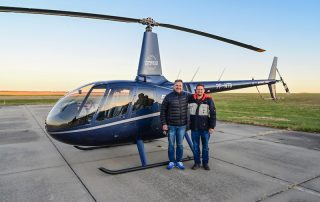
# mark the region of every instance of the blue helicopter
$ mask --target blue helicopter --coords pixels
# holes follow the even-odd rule
[[[187,28],[174,25],[156,22],[152,18],[138,19],[124,17],[87,13],[41,9],[10,7],[4,7],[0,6],[0,12],[5,12],[37,14],[86,18],[132,23],[139,23],[146,26],[146,30],[144,33],[138,69],[135,80],[131,81],[100,81],[84,85],[68,93],[56,103],[47,116],[45,123],[47,133],[56,140],[67,144],[74,145],[77,149],[88,150],[104,147],[121,145],[136,142],[141,161],[141,166],[117,170],[109,170],[105,168],[99,168],[104,172],[111,174],[117,174],[155,167],[167,164],[169,162],[162,162],[154,164],[148,164],[144,149],[144,141],[152,140],[165,137],[160,120],[160,110],[161,104],[165,96],[172,91],[173,83],[167,80],[162,74],[162,70],[157,35],[156,33],[152,32],[152,28],[156,26],[187,32],[218,40],[255,51],[262,52],[265,50],[250,45],[207,33]],[[208,81],[186,82],[183,84],[184,92],[193,93],[195,88],[198,83],[203,83],[207,93],[212,93],[244,88],[263,85],[268,85],[272,99],[276,99],[275,83],[282,81],[287,93],[289,93],[289,89],[283,80],[280,74],[280,80],[276,80],[277,64],[276,56],[273,61],[268,79],[260,80]],[[186,133],[186,139],[192,150],[192,143]],[[191,160],[193,157],[188,157],[182,160]]]

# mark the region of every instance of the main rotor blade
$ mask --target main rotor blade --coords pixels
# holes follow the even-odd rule
[[[218,36],[204,32],[187,28],[174,25],[161,23],[158,23],[158,26],[160,26],[172,29],[183,31],[199,35],[214,39],[222,41],[228,43],[245,48],[259,52],[263,52],[266,50],[259,48],[246,44],[236,41]]]
[[[123,22],[132,23],[139,23],[141,19],[138,19],[123,17],[107,15],[98,14],[86,13],[79,12],[61,11],[57,10],[39,9],[30,8],[10,7],[6,7],[0,6],[0,12],[8,12],[19,13],[38,14],[48,15],[61,16],[75,17],[86,18],[103,20],[107,20]]]
[[[134,23],[139,23],[149,26],[147,27],[159,26],[168,28],[187,32],[199,35],[218,40],[235,45],[252,50],[259,52],[264,52],[264,49],[259,48],[246,44],[240,42],[225,38],[215,35],[200,31],[187,28],[169,24],[155,22],[152,18],[140,19],[130,18],[124,17],[107,15],[87,13],[80,12],[62,11],[58,10],[38,9],[30,8],[12,7],[8,7],[0,6],[0,12],[26,13],[31,14],[41,14],[45,15],[64,16],[73,17],[86,18],[104,20],[108,20],[121,22]]]

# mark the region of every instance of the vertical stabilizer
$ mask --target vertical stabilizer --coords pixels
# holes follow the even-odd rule
[[[274,57],[273,62],[271,67],[270,72],[268,79],[270,80],[271,79],[276,79],[276,74],[277,66],[277,62],[278,58],[276,57]]]
[[[269,75],[268,80],[274,80],[276,79],[277,63],[278,58],[276,57],[274,57],[272,65],[270,71]],[[270,93],[271,96],[273,100],[274,100],[278,99],[276,97],[276,87],[275,83],[271,84],[268,84],[269,89]]]

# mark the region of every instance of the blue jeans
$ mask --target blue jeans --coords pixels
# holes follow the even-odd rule
[[[168,153],[169,161],[172,162],[180,162],[182,158],[183,154],[183,141],[186,130],[186,126],[173,126],[169,125],[168,128],[169,129],[168,134],[168,143],[169,141],[168,148]],[[177,142],[176,153],[176,159],[175,156],[175,141]]]
[[[201,164],[200,155],[200,139],[201,137],[202,149],[202,163],[204,164],[208,164],[209,158],[209,149],[208,144],[210,136],[209,132],[207,131],[191,131],[192,141],[193,142],[194,156],[195,164]]]

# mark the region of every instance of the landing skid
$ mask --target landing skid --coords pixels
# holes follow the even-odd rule
[[[102,167],[101,167],[98,169],[105,173],[114,175],[126,173],[131,172],[148,169],[151,168],[163,166],[168,164],[170,162],[168,161],[151,164],[147,164],[147,160],[146,155],[144,148],[144,144],[142,140],[140,139],[139,138],[136,142],[139,153],[140,158],[141,162],[141,166],[139,166],[128,168],[116,170],[112,170]],[[192,151],[193,153],[193,146],[190,138],[188,134],[186,133],[185,132],[185,137],[188,143],[188,144]],[[187,157],[182,159],[181,161],[189,161],[194,159],[195,158],[189,156]]]
[[[112,170],[102,167],[99,168],[102,172],[113,175],[122,174],[126,173],[131,172],[142,170],[143,170],[156,167],[160,167],[168,164],[169,162],[170,161],[166,161],[164,162],[156,163],[143,166],[140,166],[128,168],[116,170]],[[185,158],[180,161],[189,161],[194,159],[195,158],[189,156]]]

